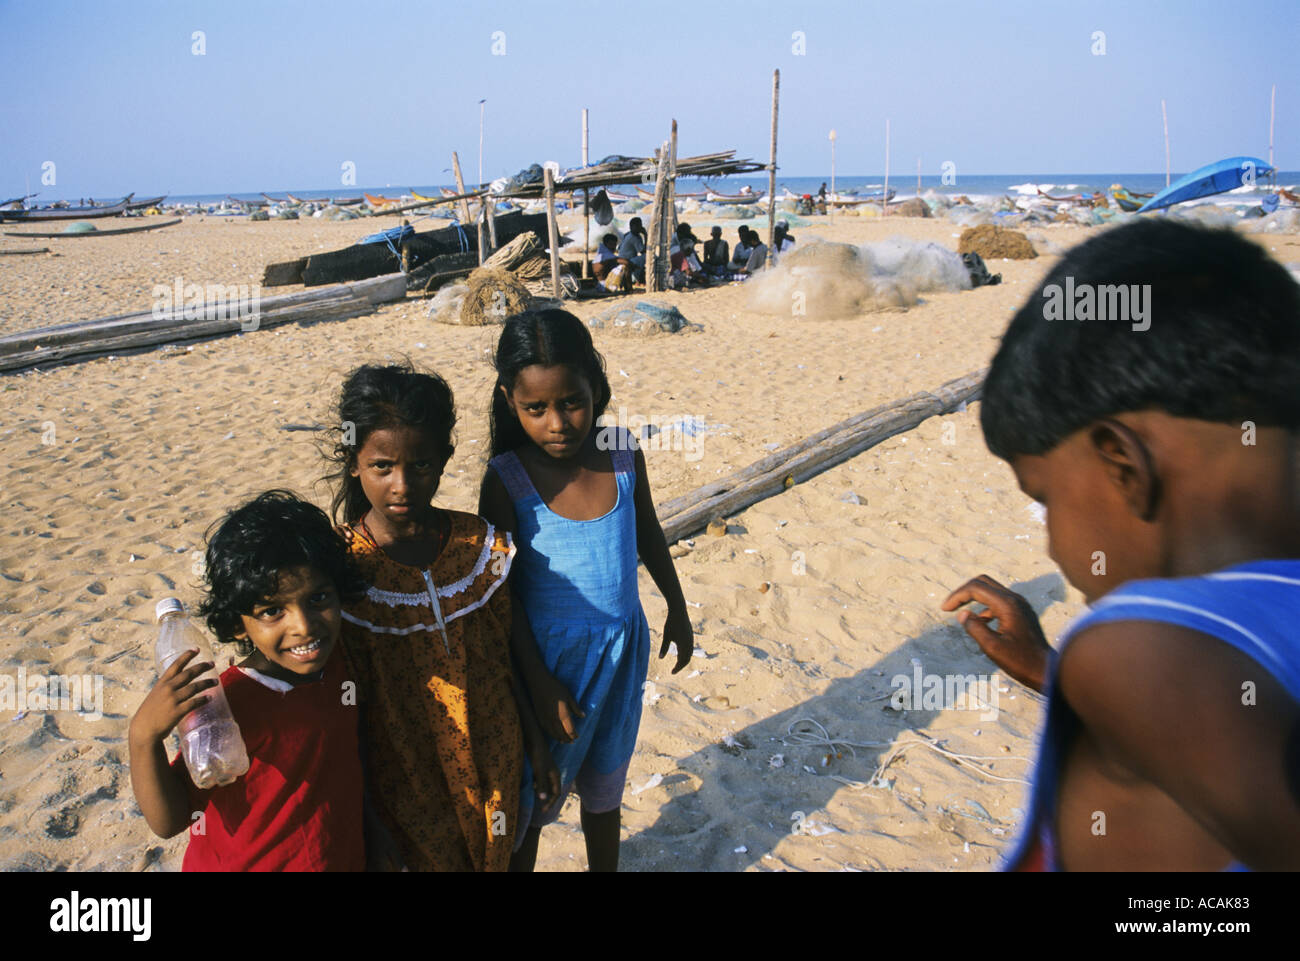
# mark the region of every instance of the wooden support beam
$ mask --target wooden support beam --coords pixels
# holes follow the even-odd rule
[[[464,199],[466,192],[457,153],[453,150],[453,170],[458,192],[461,196],[459,206],[461,215],[460,222],[464,227],[468,227],[471,222],[468,201]]]
[[[777,158],[777,144],[780,71],[776,69],[773,74],[769,170],[768,207],[769,237],[767,247],[767,266],[773,263],[775,253],[775,182]]]
[[[557,218],[555,206],[555,191],[553,174],[551,169],[548,165],[544,170],[544,187],[547,211],[548,239],[550,253],[552,288],[553,298],[561,299],[561,292],[559,258],[559,239]]]
[[[590,199],[589,188],[583,187],[584,212],[583,279],[591,278],[590,257]],[[585,169],[589,163],[588,143],[588,111],[585,107],[582,111],[582,163]]]

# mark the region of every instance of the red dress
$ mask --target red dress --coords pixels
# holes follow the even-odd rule
[[[362,814],[362,777],[358,737],[358,708],[340,650],[332,653],[320,680],[276,691],[232,666],[221,675],[222,684],[244,739],[250,761],[249,771],[231,784],[203,791],[194,786],[179,754],[171,764],[185,775],[193,811],[205,815],[192,824],[182,871],[363,871],[365,866]]]

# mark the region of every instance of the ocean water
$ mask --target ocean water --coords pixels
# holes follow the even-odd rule
[[[941,174],[921,176],[920,193],[932,190],[953,196],[966,195],[973,199],[1004,195],[1035,195],[1038,189],[1053,195],[1090,194],[1120,184],[1133,193],[1154,193],[1166,187],[1164,173],[1116,173],[1062,174],[1040,174],[956,175],[945,179]],[[287,192],[305,200],[324,200],[335,197],[359,197],[363,192],[392,198],[413,191],[428,196],[437,196],[440,186],[412,184],[405,187],[292,188],[267,192],[273,197],[283,198]],[[1274,184],[1294,191],[1300,188],[1300,171],[1279,171],[1275,178],[1262,178],[1255,190],[1240,189],[1211,198],[1220,203],[1249,203],[1274,190]],[[765,174],[714,179],[708,184],[687,177],[678,180],[678,192],[697,192],[709,186],[727,193],[737,193],[745,184],[761,195],[767,191],[768,179]],[[778,196],[784,188],[797,195],[816,194],[823,181],[830,190],[830,176],[787,176],[778,171],[776,179]],[[869,192],[883,188],[883,174],[836,176],[836,193]],[[260,192],[169,195],[167,203],[219,204],[230,196],[243,200],[263,200]],[[889,187],[896,191],[896,200],[917,194],[917,176],[890,174]],[[630,185],[611,189],[631,195],[635,188]],[[1170,181],[1176,181],[1188,171],[1173,172]]]

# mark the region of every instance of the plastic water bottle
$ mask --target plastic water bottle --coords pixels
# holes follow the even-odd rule
[[[165,598],[156,605],[156,617],[159,627],[156,649],[156,660],[160,675],[186,650],[197,648],[199,653],[188,663],[213,662],[214,667],[194,680],[216,679],[216,685],[200,692],[207,700],[184,717],[177,726],[184,761],[196,786],[203,789],[229,784],[248,771],[249,761],[240,730],[232,714],[206,638],[190,620],[181,601],[175,598]]]

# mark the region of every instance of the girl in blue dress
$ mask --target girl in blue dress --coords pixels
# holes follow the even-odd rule
[[[506,321],[495,357],[497,377],[491,413],[491,460],[481,488],[479,513],[497,527],[512,533],[518,552],[509,578],[515,600],[511,644],[515,665],[534,710],[522,710],[526,738],[545,738],[554,767],[525,775],[514,870],[533,870],[541,826],[556,819],[569,788],[577,788],[590,870],[617,870],[623,788],[639,725],[651,638],[637,590],[638,555],[669,605],[659,657],[677,645],[676,674],[691,661],[694,638],[681,588],[652,502],[643,454],[625,429],[595,426],[611,396],[603,361],[583,323],[567,311],[548,309],[525,312]]]

